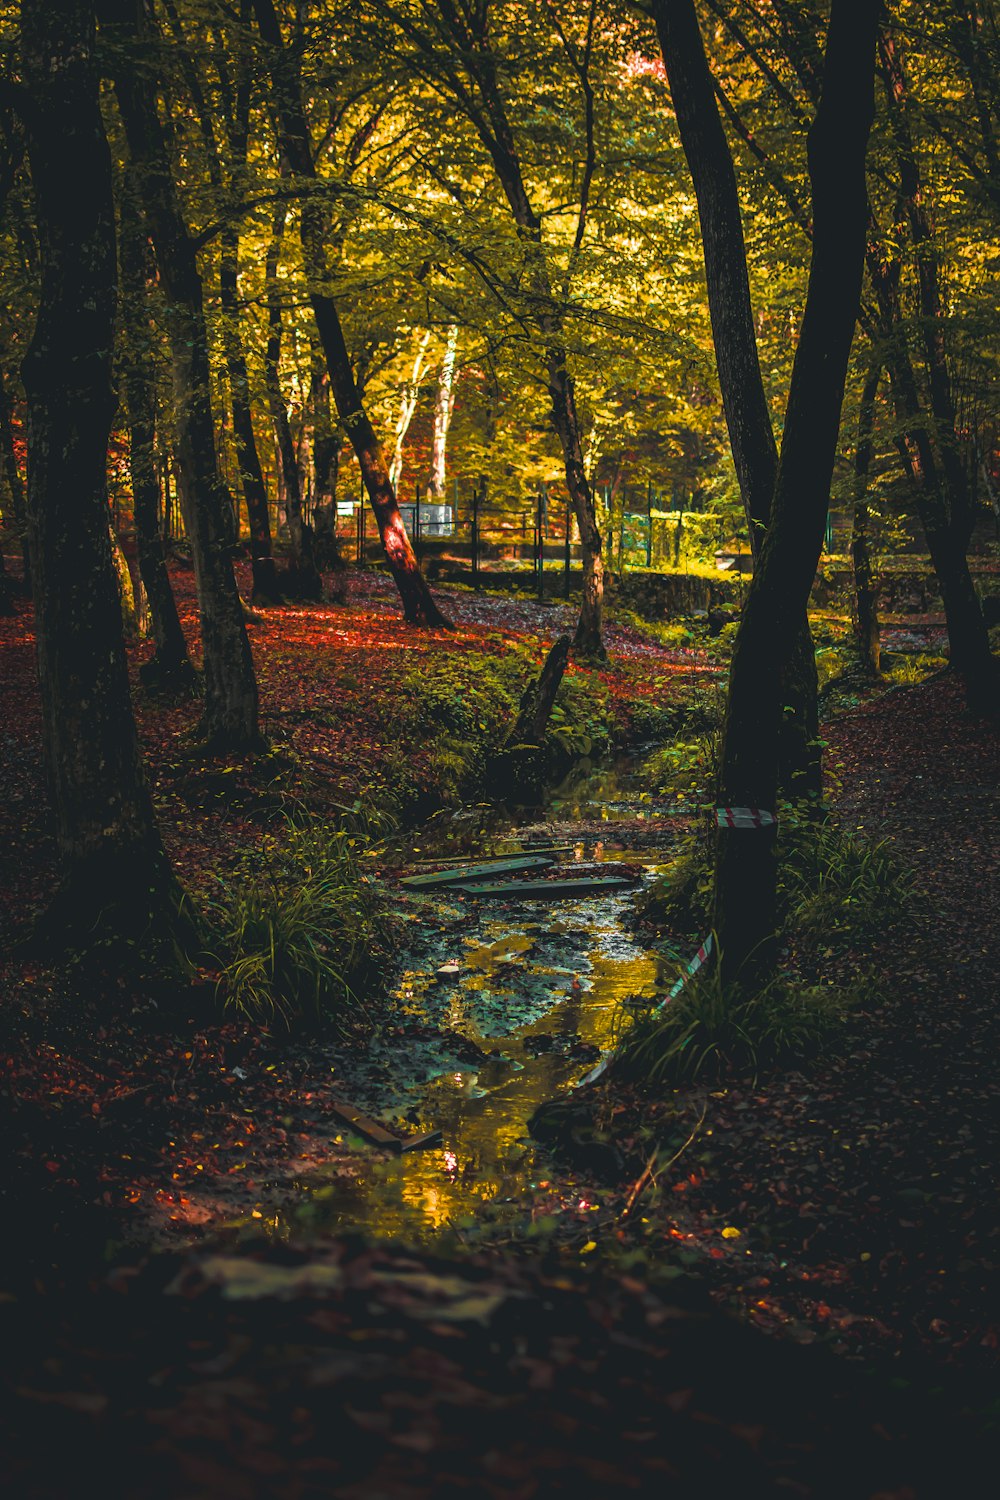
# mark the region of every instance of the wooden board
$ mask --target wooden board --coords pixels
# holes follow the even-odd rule
[[[353,1132],[377,1147],[397,1153],[405,1153],[413,1150],[437,1146],[442,1143],[442,1131],[436,1130],[417,1135],[400,1137],[380,1123],[367,1116],[360,1110],[346,1101],[338,1100],[333,1103],[332,1112]]]
[[[372,1144],[399,1153],[403,1147],[401,1139],[358,1109],[345,1101],[335,1101],[331,1112],[353,1131]]]
[[[500,861],[485,861],[403,878],[400,883],[406,888],[428,890],[455,884],[462,881],[475,880],[477,876],[495,876],[533,869],[542,869],[551,866],[555,861],[549,856],[526,856]]]
[[[620,877],[580,877],[573,879],[546,881],[517,881],[481,884],[461,884],[454,888],[461,892],[475,897],[531,900],[544,899],[561,899],[572,896],[588,896],[608,893],[636,885],[637,880]]]
[[[525,856],[570,852],[586,840],[581,839],[573,843],[554,844],[550,843],[529,844],[519,849],[512,849],[502,853],[470,855],[469,859],[475,858],[476,862],[494,866],[496,863]],[[412,859],[405,862],[409,865],[419,867],[440,866],[450,867],[457,855],[454,853],[433,858]]]

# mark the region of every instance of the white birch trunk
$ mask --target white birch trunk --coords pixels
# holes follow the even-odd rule
[[[434,501],[442,501],[446,492],[446,458],[447,438],[454,406],[454,377],[458,332],[457,325],[450,325],[447,342],[442,361],[435,405],[428,498]]]
[[[402,470],[402,456],[404,441],[414,414],[419,396],[420,383],[426,370],[426,352],[431,336],[431,331],[427,330],[422,337],[412,368],[410,380],[404,389],[401,399],[399,416],[396,423],[393,454],[389,470],[390,480],[394,489],[398,492],[399,481]]]

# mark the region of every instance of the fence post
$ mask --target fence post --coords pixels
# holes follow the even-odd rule
[[[366,566],[366,494],[363,474],[361,474],[361,482],[358,523],[358,556],[359,566],[363,568]]]
[[[414,553],[419,562],[420,554],[420,487],[418,482],[415,487],[414,524]]]
[[[472,500],[470,516],[470,536],[471,560],[473,587],[479,588],[479,511],[480,497],[478,487],[474,485],[472,495]]]
[[[570,596],[571,550],[571,503],[567,499],[565,531],[564,566],[564,597],[568,600]]]
[[[540,603],[544,600],[544,544],[543,521],[543,494],[540,487],[537,495],[536,502],[536,574],[537,596]]]

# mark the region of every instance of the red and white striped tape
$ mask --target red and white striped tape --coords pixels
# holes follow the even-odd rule
[[[672,987],[665,998],[654,1008],[653,1015],[657,1014],[672,1000],[678,996],[691,976],[699,970],[711,954],[714,943],[714,935],[710,933],[699,948],[683,974]],[[607,1051],[595,1066],[575,1087],[579,1089],[601,1077],[607,1069],[613,1056],[613,1051]]]
[[[691,976],[700,969],[712,952],[714,935],[710,933],[699,948],[684,973],[672,987],[663,1001],[655,1008],[653,1013],[657,1014],[672,1000],[678,996]]]
[[[716,807],[716,821],[718,827],[732,829],[761,828],[777,824],[777,814],[762,809],[746,807]]]

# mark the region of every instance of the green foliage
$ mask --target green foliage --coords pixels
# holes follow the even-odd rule
[[[596,672],[576,670],[565,674],[557,695],[548,727],[547,738],[562,755],[574,758],[596,756],[604,753],[610,745],[610,694]]]
[[[656,1014],[652,1010],[636,1016],[620,1042],[615,1063],[616,1072],[657,1086],[713,1081],[732,1076],[756,1078],[759,1074],[803,1059],[817,1052],[835,1035],[856,995],[828,986],[799,986],[783,975],[752,996],[723,988],[716,967],[692,977],[679,995]]]
[[[846,830],[832,818],[816,819],[808,808],[785,804],[780,810],[778,849],[778,893],[779,930],[784,941],[800,951],[836,941],[848,944],[867,939],[913,914],[916,902],[913,880],[885,841],[872,841]],[[702,932],[712,923],[713,832],[706,820],[681,841],[675,858],[644,893],[639,906],[639,917],[657,928]]]
[[[686,803],[696,802],[705,799],[716,779],[721,743],[719,732],[713,731],[700,734],[691,739],[675,738],[655,752],[646,763],[645,776],[661,796],[669,796]]]
[[[898,654],[890,655],[885,653],[882,660],[883,674],[890,683],[900,686],[913,686],[944,668],[947,664],[946,658],[928,653]]]
[[[801,943],[840,936],[850,940],[871,936],[912,914],[916,900],[912,875],[901,865],[887,841],[871,841],[849,832],[832,819],[817,821],[794,806],[782,810],[779,843],[779,901],[786,933]]]
[[[215,933],[214,962],[218,971],[218,989],[225,1006],[261,1022],[283,1021],[287,1026],[306,1017],[330,1017],[345,1029],[363,1013],[355,988],[384,949],[386,914],[377,885],[362,872],[361,856],[379,831],[370,818],[354,818],[338,830],[316,820],[293,821],[284,835],[250,857],[229,879],[218,878],[219,896],[210,904],[209,918]]]
[[[515,723],[524,690],[542,668],[538,651],[524,647],[476,655],[452,652],[425,660],[400,674],[392,701],[385,704],[386,724],[398,744],[412,747],[406,756],[401,752],[382,768],[385,781],[385,795],[398,809],[428,796],[443,804],[453,803],[477,791]],[[556,698],[543,750],[554,763],[603,753],[610,744],[611,698],[598,673],[572,668],[564,676]]]
[[[682,699],[670,695],[673,684],[665,682],[663,695],[637,697],[632,704],[632,731],[634,740],[662,742],[679,735],[692,739],[709,732],[721,729],[725,710],[725,694],[722,688],[714,686],[694,689]],[[654,766],[649,781],[651,786],[656,785],[658,773]]]

